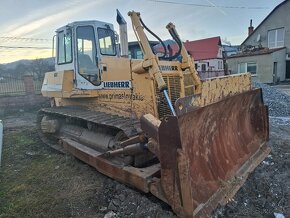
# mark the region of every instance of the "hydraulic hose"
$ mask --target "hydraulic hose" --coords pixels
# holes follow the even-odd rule
[[[148,28],[142,20],[140,17],[140,21],[144,28],[152,35],[161,43],[164,50],[165,51],[163,56],[159,58],[164,58],[167,54],[166,46],[165,45],[163,41],[153,32]],[[151,48],[154,54],[155,54],[154,50]]]
[[[163,60],[171,60],[176,58],[180,55],[182,46],[182,43],[177,35],[174,31],[175,30],[169,30],[170,35],[171,35],[174,40],[175,41],[176,41],[179,48],[178,52],[174,55],[170,57],[167,57]]]
[[[160,57],[158,57],[162,60],[171,60],[176,58],[180,55],[182,46],[182,43],[177,35],[177,33],[173,30],[169,30],[169,32],[172,37],[177,44],[179,48],[178,52],[174,55],[172,56],[166,57],[167,53],[167,50],[165,45],[163,41],[153,32],[147,27],[141,18],[139,18],[142,25],[146,30],[160,42],[164,50],[164,55]],[[155,54],[154,50],[151,48],[154,54]]]

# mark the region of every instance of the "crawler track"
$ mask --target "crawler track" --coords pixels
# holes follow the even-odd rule
[[[54,149],[62,153],[66,153],[65,152],[62,147],[58,144],[56,140],[52,140],[51,138],[47,137],[47,134],[42,133],[41,128],[41,122],[42,118],[46,115],[50,117],[64,120],[69,121],[79,122],[86,123],[86,127],[90,125],[88,124],[92,124],[116,131],[121,131],[126,135],[124,136],[130,137],[138,134],[142,132],[140,125],[139,120],[136,120],[116,115],[113,115],[102,112],[94,111],[79,107],[54,107],[52,108],[46,108],[42,109],[38,112],[37,119],[37,125],[38,133],[42,141]]]

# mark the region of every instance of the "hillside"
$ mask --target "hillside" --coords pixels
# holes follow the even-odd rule
[[[28,66],[32,64],[35,60],[36,59],[30,60],[22,59],[24,60],[19,60],[14,62],[3,64],[1,64],[1,67],[6,69],[9,70],[15,69],[18,65],[24,65]],[[46,61],[48,65],[54,65],[54,58],[52,57],[48,58],[44,58],[40,60]]]

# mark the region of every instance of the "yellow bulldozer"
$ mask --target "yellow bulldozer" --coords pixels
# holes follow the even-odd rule
[[[80,21],[71,23],[56,30],[56,56],[55,71],[46,73],[42,88],[42,95],[50,98],[51,107],[41,109],[38,114],[37,121],[39,135],[44,142],[60,152],[69,153],[97,169],[101,173],[146,193],[151,193],[171,206],[174,212],[181,217],[209,217],[216,206],[226,204],[235,194],[245,181],[250,172],[268,155],[270,149],[267,143],[269,131],[267,107],[263,104],[262,91],[251,87],[251,75],[247,73],[205,79],[201,80],[194,66],[193,60],[189,56],[173,24],[169,23],[166,27],[179,48],[177,54],[154,54],[144,30],[154,34],[143,22],[139,13],[132,11],[128,13],[132,22],[132,26],[144,56],[143,59],[128,59],[127,23],[118,11],[117,19],[120,29],[120,36],[116,35],[112,24],[99,21]]]

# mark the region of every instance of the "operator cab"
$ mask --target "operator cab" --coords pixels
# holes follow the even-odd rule
[[[97,89],[102,83],[102,71],[101,60],[103,56],[117,56],[116,41],[116,35],[113,29],[113,25],[111,24],[99,21],[81,21],[73,22],[56,30],[56,54],[55,65],[56,71],[70,70],[74,70],[75,74],[75,88],[82,89]]]

